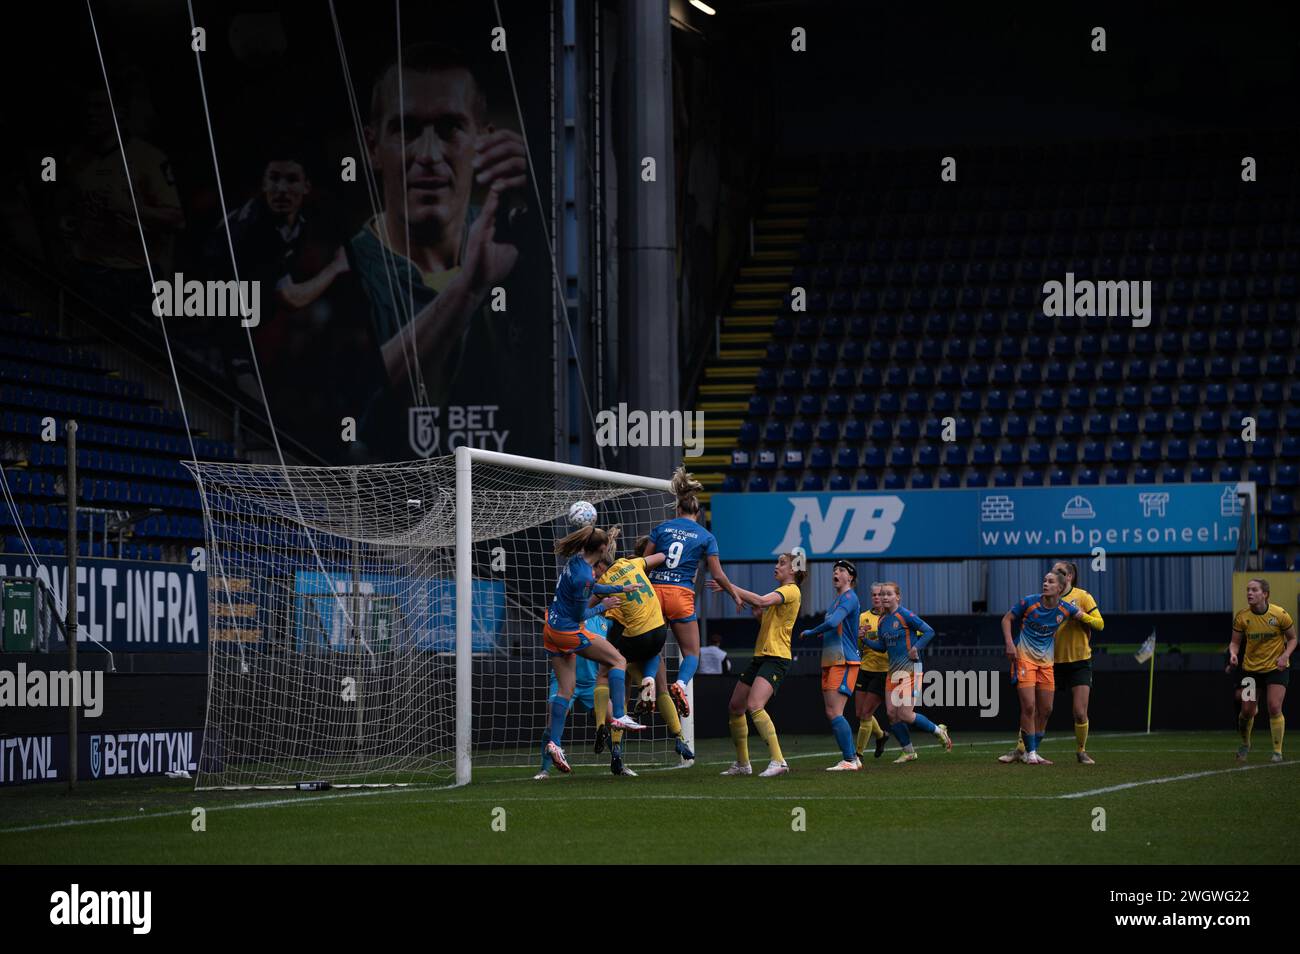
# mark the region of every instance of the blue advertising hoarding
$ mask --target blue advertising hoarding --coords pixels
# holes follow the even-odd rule
[[[355,595],[351,595],[352,579],[347,573],[300,572],[296,573],[294,627],[295,642],[299,652],[312,645],[324,645],[336,651],[349,651],[354,640],[376,653],[388,650],[395,639],[401,647],[447,652],[455,650],[455,581],[451,578],[430,578],[415,580],[382,574],[358,574]],[[472,585],[472,648],[475,653],[494,650],[506,619],[506,591],[504,582],[475,579]],[[355,614],[354,626],[349,625],[348,615]]]
[[[78,558],[76,576],[80,645],[100,643],[112,652],[160,651],[164,652],[205,651],[208,643],[208,606],[206,573],[193,570],[190,564],[87,558]],[[53,595],[61,608],[66,584],[66,557],[41,555],[39,567],[26,555],[0,554],[0,577],[38,578]],[[57,629],[51,636],[51,650],[65,645]]]
[[[1248,496],[1254,514],[1255,484],[1231,483],[997,488],[841,493],[765,493],[715,494],[711,499],[712,526],[725,560],[766,560],[800,546],[810,558],[950,559],[1082,554],[1102,546],[1108,554],[1156,554],[1231,553],[1237,549],[1243,513],[1242,493]],[[1247,528],[1250,549],[1256,547],[1254,519]]]

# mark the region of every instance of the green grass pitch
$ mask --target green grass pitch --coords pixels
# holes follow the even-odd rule
[[[323,792],[194,792],[186,782],[148,779],[84,783],[73,795],[55,783],[0,791],[0,857],[9,863],[584,863],[634,860],[639,863],[1041,863],[1144,864],[1292,862],[1300,845],[1300,834],[1290,824],[1263,822],[1269,806],[1291,804],[1300,775],[1296,762],[1270,763],[1267,730],[1244,767],[1233,759],[1237,740],[1231,732],[1095,734],[1089,746],[1099,764],[1089,767],[1075,763],[1073,739],[1058,735],[1043,745],[1054,766],[1000,765],[994,758],[1008,748],[1007,736],[966,734],[949,754],[934,745],[918,745],[919,761],[896,767],[894,744],[860,773],[826,773],[835,760],[829,735],[782,740],[793,773],[776,779],[719,776],[734,756],[728,739],[702,741],[693,769],[643,771],[639,778],[614,778],[606,769],[586,768],[542,782],[531,781],[532,768],[482,770],[466,788],[417,787]],[[750,737],[756,772],[768,761],[761,739]],[[192,832],[192,808],[206,809],[206,832]],[[1104,809],[1105,831],[1097,831],[1098,808]]]

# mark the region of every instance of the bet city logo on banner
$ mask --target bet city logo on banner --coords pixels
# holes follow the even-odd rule
[[[446,427],[446,448],[449,453],[461,446],[504,451],[510,431],[497,428],[498,405],[480,405],[454,406],[446,407],[446,416],[442,418],[443,407],[410,407],[408,413],[408,438],[411,449],[421,457],[426,458],[442,452],[442,436],[441,417]]]

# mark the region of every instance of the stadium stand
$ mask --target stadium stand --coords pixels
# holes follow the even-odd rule
[[[1172,178],[1158,160],[1173,154],[1214,157],[1225,145],[1210,137],[1170,137],[1140,148],[1123,142],[971,150],[962,167],[988,187],[944,191],[937,182],[915,183],[930,157],[904,151],[832,158],[811,178],[793,168],[769,188],[749,259],[741,267],[719,332],[718,355],[706,368],[695,406],[706,413],[706,454],[697,465],[708,490],[804,491],[1254,480],[1265,570],[1300,569],[1300,382],[1295,381],[1300,233],[1293,185],[1284,177],[1248,191],[1193,162]],[[1071,272],[1078,278],[1152,281],[1152,322],[1145,329],[1115,317],[1047,317],[1042,313],[1043,283]],[[944,417],[956,418],[956,442],[941,440]],[[1255,440],[1243,440],[1244,418],[1255,421]],[[794,289],[803,289],[806,310],[794,311]]]
[[[190,454],[180,414],[146,398],[142,385],[105,370],[93,349],[71,346],[56,337],[47,323],[0,302],[0,458],[19,509],[19,518],[38,555],[64,555],[67,546],[66,469],[68,460],[62,425],[68,417],[78,420],[78,460],[80,554],[156,561],[188,559],[189,548],[203,543],[203,529],[198,491],[178,460]],[[0,535],[5,553],[27,552],[9,507],[0,506]],[[234,448],[227,442],[196,436],[194,445],[201,458],[234,459]],[[42,442],[42,419],[48,415],[57,419],[58,442]],[[119,548],[117,522],[126,523]]]

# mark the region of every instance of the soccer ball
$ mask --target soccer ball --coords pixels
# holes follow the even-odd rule
[[[583,527],[593,525],[597,517],[596,508],[589,502],[584,500],[573,503],[569,509],[568,514],[569,523],[577,527]]]

